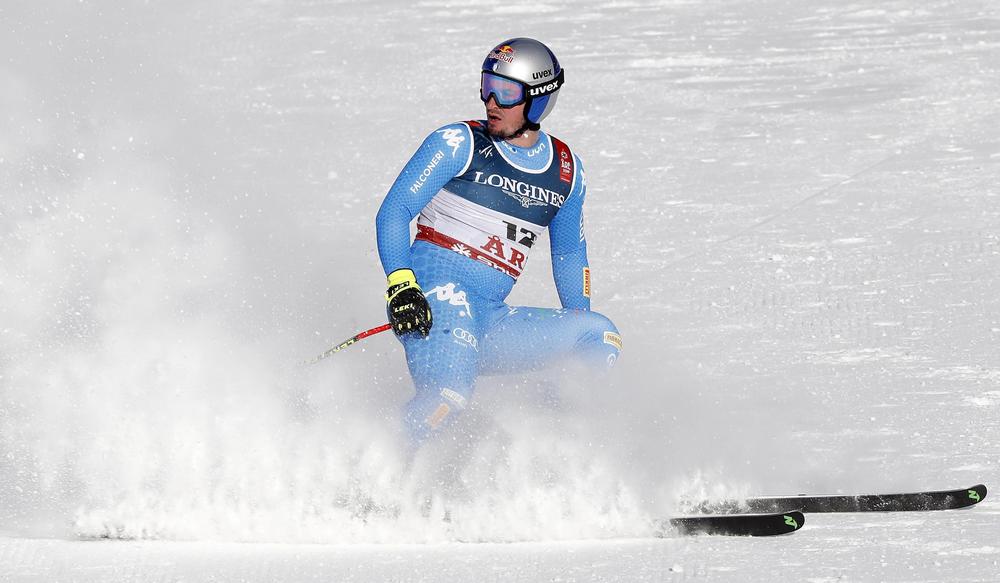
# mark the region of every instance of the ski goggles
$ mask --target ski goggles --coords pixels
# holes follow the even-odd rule
[[[494,73],[483,71],[481,83],[481,100],[485,103],[489,101],[491,94],[495,99],[497,105],[503,108],[507,108],[515,106],[525,102],[527,94],[527,89],[525,85],[518,81],[504,77]]]
[[[498,106],[505,108],[513,107],[525,102],[529,96],[538,97],[556,91],[562,85],[564,77],[564,71],[560,70],[559,74],[547,84],[529,87],[522,82],[499,74],[487,71],[482,71],[481,88],[481,99],[485,104],[493,96]]]

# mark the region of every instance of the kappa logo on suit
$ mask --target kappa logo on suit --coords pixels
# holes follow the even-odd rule
[[[465,311],[459,313],[460,316],[465,316],[472,317],[472,311],[465,292],[463,291],[455,291],[456,283],[448,283],[444,285],[435,287],[426,293],[426,297],[433,297],[440,301],[446,302],[451,305],[465,308]]]

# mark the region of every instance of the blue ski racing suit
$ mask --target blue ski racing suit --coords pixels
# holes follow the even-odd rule
[[[417,444],[448,425],[469,403],[477,376],[537,370],[572,356],[603,371],[614,365],[622,348],[622,339],[612,321],[590,309],[591,284],[583,219],[586,182],[580,159],[561,141],[540,131],[534,147],[516,147],[487,133],[484,121],[451,123],[431,133],[401,171],[381,205],[376,221],[378,251],[386,275],[398,269],[412,269],[430,305],[434,323],[428,335],[406,334],[400,337],[417,394],[406,406],[405,417],[410,438]],[[548,227],[553,274],[562,309],[509,306],[504,302],[522,271],[531,249]],[[411,245],[410,224],[417,217],[417,235]]]

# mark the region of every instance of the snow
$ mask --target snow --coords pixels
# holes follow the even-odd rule
[[[784,2],[780,0],[532,3],[230,1],[119,4],[41,0],[3,8],[0,73],[0,558],[0,581],[785,581],[996,581],[1000,570],[1000,504],[993,493],[974,509],[933,514],[810,515],[802,532],[774,539],[650,538],[649,519],[674,513],[683,498],[752,494],[877,492],[995,484],[1000,453],[1000,97],[1000,12],[990,1]],[[383,333],[309,368],[299,363],[384,319],[372,218],[389,184],[424,134],[447,122],[480,116],[477,69],[489,45],[514,35],[535,36],[553,46],[567,70],[567,85],[546,127],[581,154],[588,174],[587,224],[596,307],[622,329],[626,348],[613,377],[597,381],[575,373],[485,380],[459,427],[404,468],[397,412],[411,391],[397,343]],[[510,300],[515,304],[556,305],[544,248],[538,250]]]

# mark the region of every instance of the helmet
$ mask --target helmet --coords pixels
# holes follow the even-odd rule
[[[520,37],[504,41],[491,50],[482,66],[481,100],[487,102],[492,94],[500,107],[511,107],[520,103],[525,103],[526,128],[538,130],[539,124],[553,109],[564,78],[564,72],[555,56],[547,46],[535,39]]]

